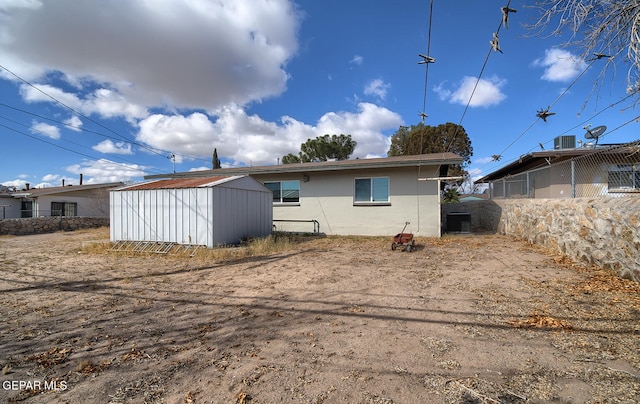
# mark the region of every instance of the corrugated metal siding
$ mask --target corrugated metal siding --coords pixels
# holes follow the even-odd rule
[[[240,182],[232,181],[213,187],[166,189],[152,189],[146,188],[124,189],[110,193],[111,240],[176,242],[182,244],[199,244],[213,247],[218,245],[235,243],[248,236],[265,236],[271,233],[272,213],[272,193],[249,177],[249,182]],[[253,189],[241,189],[242,185]]]

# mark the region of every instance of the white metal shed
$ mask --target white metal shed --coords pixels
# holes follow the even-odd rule
[[[273,211],[272,207],[273,195],[271,191],[250,176],[218,176],[216,177],[159,180],[115,189],[110,192],[110,238],[112,242],[125,241],[140,241],[171,242],[182,244],[204,245],[210,248],[227,244],[234,244],[247,237],[260,237],[269,235],[272,228]]]

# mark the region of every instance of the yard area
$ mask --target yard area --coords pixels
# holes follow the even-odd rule
[[[640,285],[605,271],[583,268],[532,245],[499,235],[446,236],[440,239],[418,239],[417,252],[390,251],[391,238],[329,237],[292,242],[267,253],[213,260],[209,255],[134,255],[97,250],[90,241],[108,241],[108,229],[16,237],[0,236],[0,402],[59,403],[338,403],[635,403],[640,401]]]

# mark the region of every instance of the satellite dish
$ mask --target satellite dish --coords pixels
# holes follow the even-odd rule
[[[602,126],[598,126],[592,129],[590,129],[590,125],[583,128],[587,131],[586,132],[584,136],[587,139],[596,139],[596,140],[606,131],[607,127],[603,125]]]
[[[586,132],[584,136],[587,139],[595,139],[596,146],[598,142],[598,138],[602,135],[603,135],[607,128],[606,126],[602,125],[603,126],[598,126],[592,129],[590,129],[590,125],[588,125],[583,128],[587,131]]]

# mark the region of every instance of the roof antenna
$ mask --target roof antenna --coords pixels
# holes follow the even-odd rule
[[[599,137],[606,131],[607,127],[603,125],[595,127],[596,128],[591,129],[591,124],[589,124],[582,128],[586,130],[585,136],[584,134],[585,139],[595,139],[595,143],[597,146]]]

